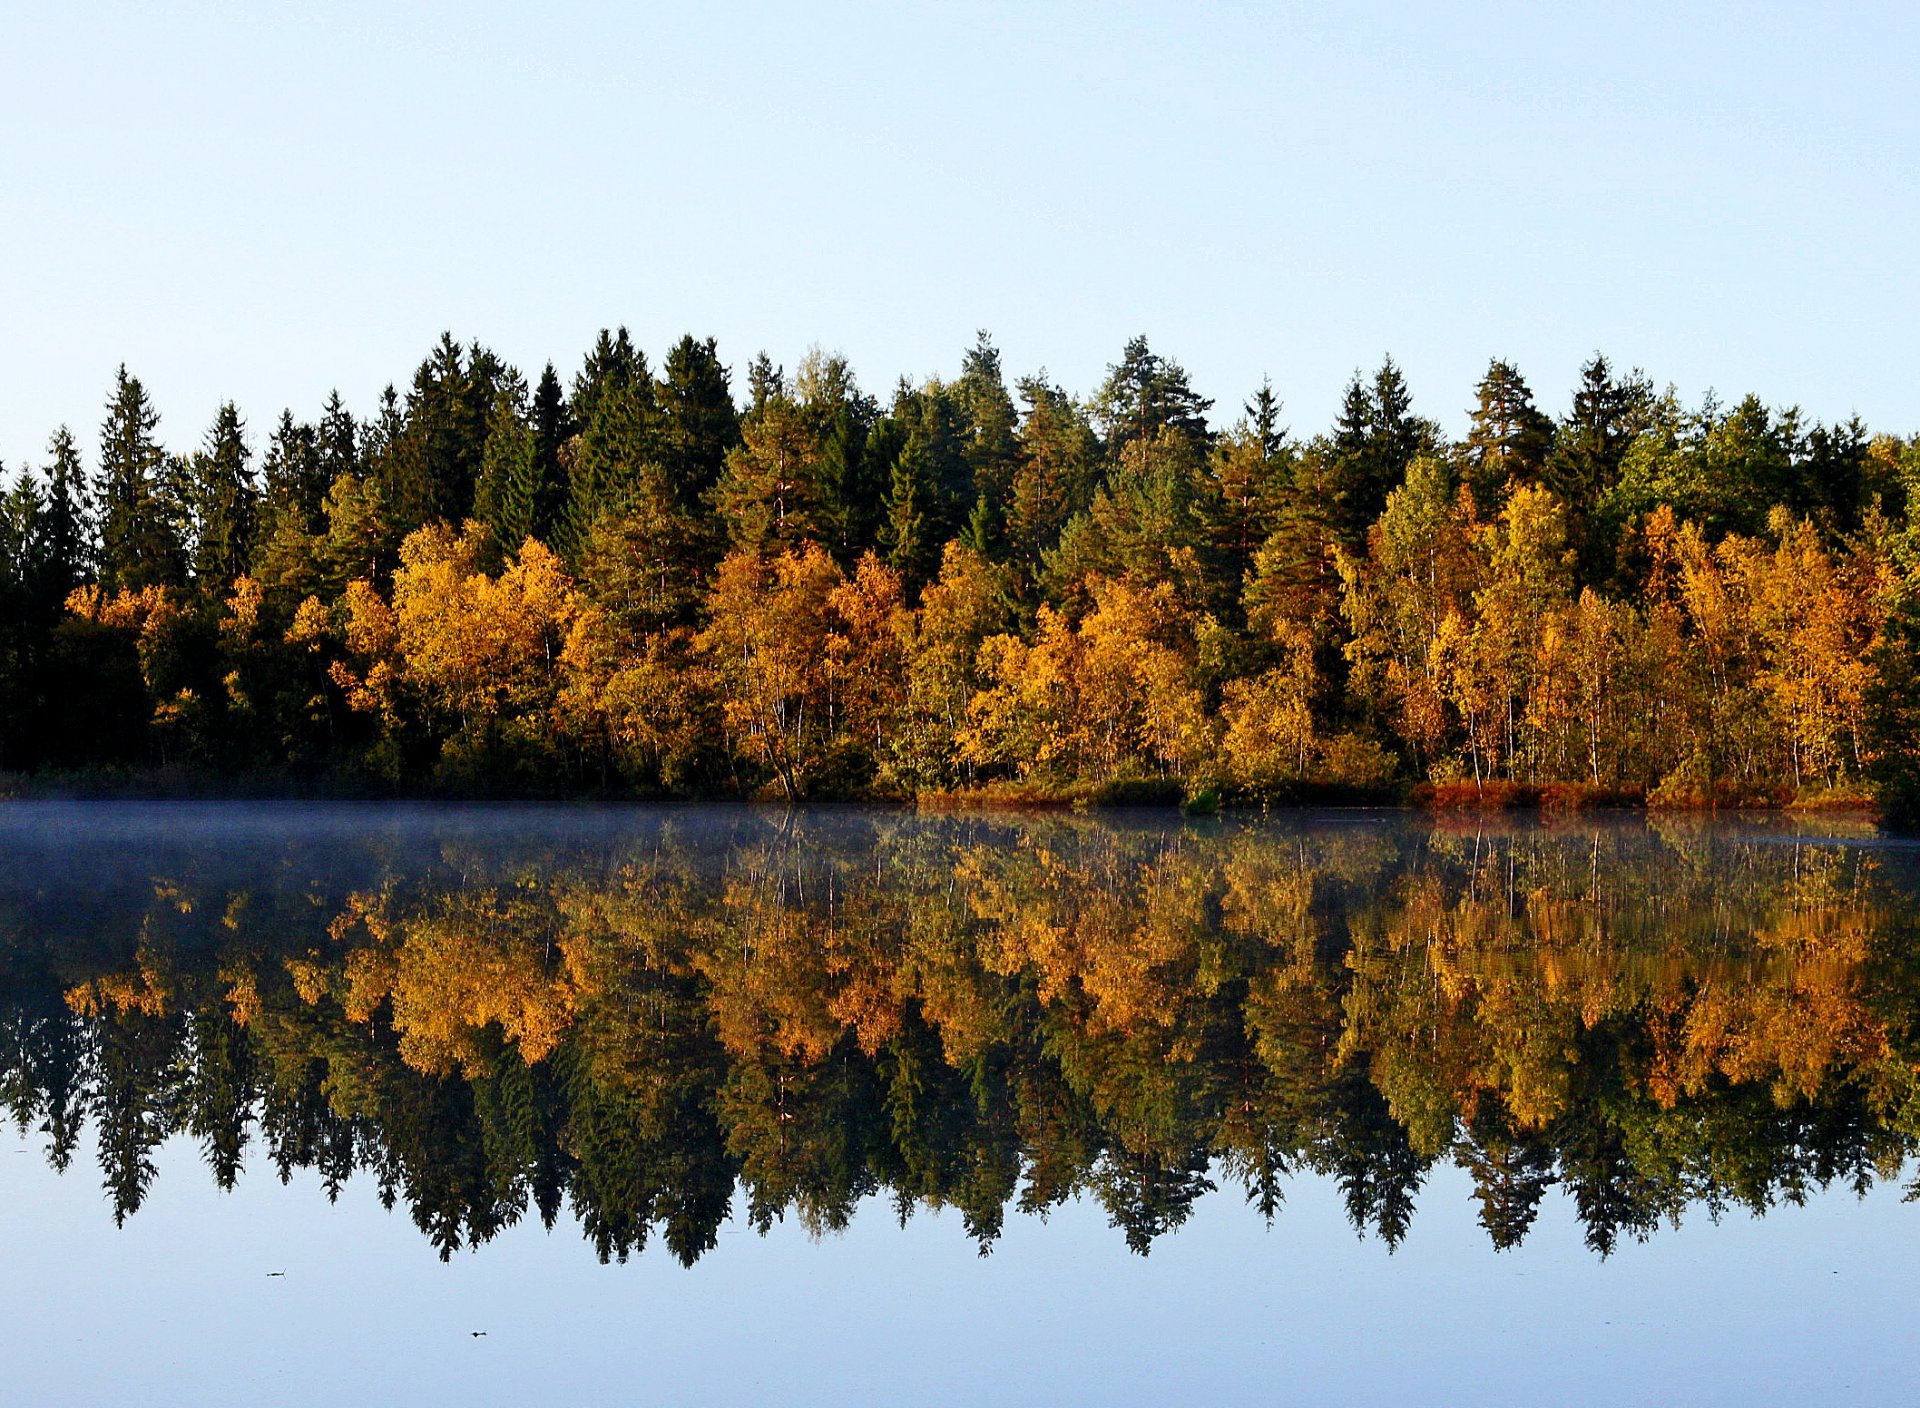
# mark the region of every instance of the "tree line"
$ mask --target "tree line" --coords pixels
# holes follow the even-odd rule
[[[1920,1136],[1920,983],[1911,856],[1799,835],[1736,835],[1668,821],[1655,828],[1112,827],[1074,818],[1023,824],[888,814],[802,818],[658,816],[613,835],[519,813],[505,829],[397,830],[377,812],[318,836],[301,823],[207,838],[162,817],[91,839],[84,886],[58,842],[16,859],[0,915],[10,980],[0,996],[0,1103],[64,1167],[92,1131],[116,1216],[139,1209],[169,1136],[190,1136],[224,1187],[247,1167],[318,1170],[333,1197],[358,1173],[447,1255],[536,1214],[550,1226],[568,1209],[603,1259],[660,1243],[685,1263],[711,1251],[736,1208],[762,1230],[790,1215],[816,1231],[844,1227],[864,1201],[954,1210],[985,1252],[1012,1208],[1035,1214],[1084,1196],[1142,1253],[1221,1184],[1275,1218],[1291,1180],[1311,1173],[1337,1182],[1355,1228],[1398,1243],[1435,1168],[1464,1169],[1492,1245],[1518,1245],[1556,1189],[1571,1200],[1589,1246],[1601,1255],[1697,1208],[1764,1210],[1821,1189],[1908,1179]]]
[[[978,792],[1033,798],[1183,796],[1192,803],[1433,789],[1442,796],[1637,798],[1678,805],[1876,797],[1896,817],[1920,800],[1920,537],[1910,510],[1920,442],[1742,400],[1691,405],[1595,355],[1557,417],[1506,361],[1488,366],[1460,441],[1420,414],[1393,360],[1351,380],[1331,428],[1295,434],[1265,385],[1225,424],[1179,366],[1136,337],[1084,399],[1035,374],[1012,383],[984,333],[954,375],[867,393],[843,358],[812,351],[790,373],[761,353],[738,391],[712,340],[682,337],[656,367],[624,330],[603,333],[568,383],[548,364],[536,380],[451,334],[365,418],[332,396],[313,422],[284,413],[262,438],[224,404],[196,450],[170,452],[142,382],[119,370],[90,469],[69,430],[54,433],[43,465],[18,468],[0,511],[0,768],[23,774],[221,779],[256,787],[423,793],[907,797]]]

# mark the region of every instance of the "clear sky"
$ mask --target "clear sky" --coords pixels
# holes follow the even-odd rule
[[[1324,426],[1348,374],[1391,351],[1407,370],[1419,408],[1456,430],[1490,356],[1516,360],[1550,410],[1563,409],[1579,362],[1597,348],[1694,398],[1712,387],[1906,433],[1920,428],[1914,337],[1920,326],[1920,8],[1906,4],[1667,3],[1652,5],[1163,5],[454,5],[87,4],[7,6],[0,36],[0,457],[12,469],[68,420],[91,447],[115,365],[123,359],[155,392],[168,442],[184,449],[230,396],[262,437],[283,404],[311,415],[333,385],[364,412],[387,381],[403,382],[444,327],[534,371],[549,358],[570,375],[598,326],[625,322],[654,356],[683,331],[715,335],[736,371],[760,347],[790,366],[812,342],[845,352],[869,388],[955,368],[976,327],[991,329],[1013,374],[1044,367],[1072,390],[1090,390],[1129,334],[1144,332],[1227,411],[1269,374],[1298,429]]]

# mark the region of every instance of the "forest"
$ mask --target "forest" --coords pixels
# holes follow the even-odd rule
[[[868,393],[843,358],[813,350],[790,372],[757,355],[739,387],[711,339],[681,338],[655,365],[624,330],[603,333],[568,382],[549,363],[534,380],[451,333],[365,416],[332,396],[312,421],[285,412],[264,431],[226,403],[193,449],[168,449],[149,393],[123,366],[111,389],[94,464],[62,427],[39,464],[14,466],[0,511],[0,768],[19,789],[76,785],[257,794],[1071,801],[1184,800],[1189,806],[1347,798],[1671,805],[1876,805],[1898,822],[1920,803],[1920,440],[1819,421],[1751,398],[1693,404],[1596,354],[1559,415],[1544,410],[1518,368],[1496,359],[1474,391],[1464,440],[1421,413],[1393,360],[1349,383],[1335,424],[1314,434],[1289,429],[1270,385],[1221,416],[1177,364],[1134,338],[1088,397],[1038,375],[1011,382],[983,332],[954,375]]]
[[[1296,829],[1230,818],[1158,827],[1069,816],[996,821],[873,810],[804,814],[672,809],[617,826],[521,810],[422,827],[384,813],[276,828],[147,815],[89,829],[89,874],[75,878],[68,837],[44,832],[11,844],[0,908],[0,1107],[58,1168],[87,1155],[89,1128],[114,1216],[137,1214],[173,1137],[192,1141],[223,1188],[250,1166],[311,1183],[404,1207],[442,1256],[567,1211],[602,1259],[658,1247],[687,1264],[716,1249],[728,1220],[838,1230],[876,1199],[899,1217],[946,1208],[986,1253],[1013,1212],[1040,1215],[1084,1196],[1143,1254],[1217,1190],[1277,1219],[1295,1178],[1331,1179],[1355,1228],[1394,1246],[1410,1234],[1421,1189],[1450,1166],[1468,1174],[1481,1228],[1503,1250],[1527,1238],[1550,1195],[1568,1197],[1590,1250],[1604,1256],[1687,1215],[1800,1203],[1822,1188],[1920,1187],[1920,976],[1913,853],[1779,830],[1739,834],[1680,816],[1495,830],[1478,818]]]

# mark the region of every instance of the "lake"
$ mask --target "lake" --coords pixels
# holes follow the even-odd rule
[[[0,815],[0,1218],[0,1341],[11,1400],[71,1403],[1343,1403],[1911,1403],[1920,1385],[1910,1354],[1920,1082],[1920,849],[1845,820],[1657,818],[1482,819],[1346,811],[1186,820],[1168,814],[927,816],[880,810],[11,803]]]

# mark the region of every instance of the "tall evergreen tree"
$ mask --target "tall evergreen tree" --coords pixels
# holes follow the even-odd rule
[[[284,410],[269,439],[262,465],[262,476],[267,507],[274,516],[287,515],[303,531],[312,531],[319,521],[326,490],[331,481],[321,450],[317,428],[295,420],[290,410]]]
[[[1010,488],[1018,456],[1018,414],[1004,382],[1000,354],[985,330],[977,332],[975,345],[964,354],[961,374],[951,389],[962,414],[969,477],[976,490],[1003,499]]]
[[[535,535],[539,505],[543,497],[537,439],[529,422],[524,383],[516,379],[503,386],[496,399],[475,500],[475,516],[490,527],[495,542],[503,553],[516,553],[528,537]]]
[[[1547,467],[1547,485],[1580,516],[1585,514],[1617,483],[1628,446],[1645,423],[1652,403],[1652,387],[1639,373],[1617,379],[1605,356],[1597,354],[1581,367],[1581,382],[1574,395],[1571,410],[1559,429]]]
[[[317,517],[326,489],[342,475],[358,475],[363,472],[361,429],[336,389],[329,394],[316,430],[316,445],[319,461],[318,486],[310,504],[303,501],[302,508]]]
[[[697,341],[690,334],[682,337],[667,354],[658,390],[662,463],[682,507],[697,506],[721,475],[728,454],[740,440],[739,418],[731,395],[727,368],[719,361],[714,338]]]
[[[448,332],[418,369],[406,399],[404,422],[383,455],[383,493],[396,526],[405,531],[432,521],[458,522],[471,511],[496,383],[504,368],[482,347],[462,348]]]
[[[166,456],[155,436],[160,418],[141,383],[121,366],[116,373],[115,387],[101,431],[101,454],[96,493],[101,513],[100,580],[107,590],[179,581],[182,549],[171,524],[162,481],[167,472]]]
[[[610,388],[603,388],[587,399],[593,410],[579,438],[577,452],[570,472],[568,507],[559,536],[570,553],[582,545],[599,517],[621,510],[631,498],[646,466],[659,463],[661,455],[661,430],[654,385],[641,358],[635,364],[637,374]]]
[[[77,445],[70,431],[63,425],[50,438],[45,476],[45,504],[41,520],[43,576],[37,596],[45,608],[57,608],[70,592],[92,576],[94,561],[91,514],[86,478]]]
[[[535,511],[536,533],[545,541],[551,541],[562,521],[568,496],[570,444],[579,430],[551,360],[544,368],[532,397],[531,418],[535,447],[536,477],[542,489]]]
[[[602,328],[580,371],[575,378],[570,404],[573,415],[582,427],[590,427],[605,398],[652,378],[644,354],[634,345],[626,328],[622,326],[614,333]]]
[[[1538,483],[1553,443],[1553,422],[1538,410],[1531,391],[1521,374],[1509,362],[1495,359],[1478,385],[1466,444],[1467,478],[1482,516],[1492,518],[1508,484],[1522,485]]]
[[[1126,445],[1170,428],[1203,446],[1211,439],[1204,415],[1213,403],[1192,390],[1187,374],[1179,365],[1153,354],[1144,335],[1128,341],[1119,362],[1108,367],[1108,376],[1094,399],[1095,412],[1112,457],[1117,463]]]
[[[221,405],[202,448],[188,464],[188,491],[193,523],[192,573],[202,592],[222,596],[246,568],[253,541],[258,493],[251,467],[251,450],[245,439],[243,421],[232,401]]]

